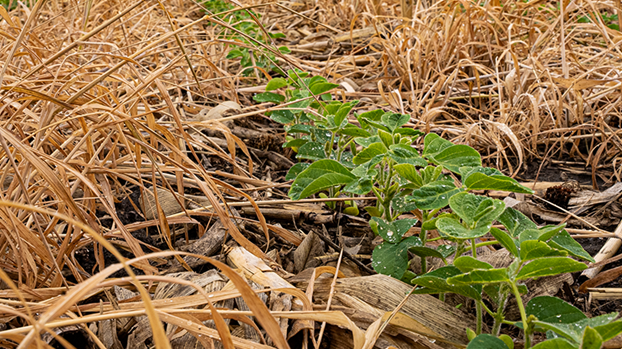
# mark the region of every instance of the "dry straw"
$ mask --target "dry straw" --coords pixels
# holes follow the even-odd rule
[[[0,332],[0,346],[48,346],[39,335],[46,332],[62,341],[52,329],[71,324],[84,325],[95,321],[148,315],[153,331],[153,342],[157,348],[170,347],[161,321],[179,326],[195,336],[222,339],[223,347],[266,347],[232,335],[223,319],[254,316],[277,348],[289,346],[275,318],[306,319],[350,328],[355,348],[367,347],[380,333],[366,334],[341,312],[311,311],[307,296],[293,292],[306,304],[304,311],[270,312],[242,277],[222,263],[206,258],[232,280],[237,290],[226,295],[227,299],[243,296],[252,313],[217,310],[209,298],[218,296],[198,289],[204,309],[197,309],[197,302],[170,307],[152,302],[144,283],[183,282],[160,276],[148,259],[174,257],[184,265],[179,252],[161,252],[147,255],[127,224],[120,219],[114,204],[127,196],[127,186],[160,187],[173,193],[183,208],[187,187],[207,198],[209,214],[219,217],[236,242],[257,256],[266,257],[232,222],[224,195],[234,194],[254,206],[265,234],[282,229],[267,224],[242,185],[256,182],[251,154],[244,143],[222,122],[201,121],[197,116],[200,108],[230,101],[249,107],[261,74],[246,79],[238,62],[224,58],[233,44],[272,52],[283,69],[297,67],[339,81],[351,81],[359,87],[337,93],[340,98],[361,98],[363,108],[380,107],[412,114],[411,124],[425,132],[434,131],[479,149],[490,164],[514,175],[528,166],[527,162],[570,159],[604,181],[621,180],[620,83],[620,32],[610,28],[596,12],[614,13],[607,3],[586,0],[565,2],[561,10],[546,2],[483,1],[479,4],[455,0],[412,3],[412,17],[404,19],[397,1],[388,1],[384,9],[368,1],[307,1],[303,3],[250,3],[266,30],[283,32],[291,42],[292,55],[281,54],[272,43],[243,44],[217,35],[221,27],[235,32],[233,25],[204,14],[201,5],[188,1],[112,0],[114,1],[38,1],[31,8],[20,2],[10,13],[0,8],[0,184],[0,280],[15,293],[0,300],[1,323],[13,318],[24,326]],[[143,302],[127,309],[104,308],[98,313],[81,312],[78,304],[101,289],[129,282],[139,291]],[[172,250],[174,241],[168,224],[190,222],[164,213],[156,193],[157,222],[150,223]],[[218,177],[202,168],[200,153],[219,158],[231,165],[233,173]],[[95,246],[96,270],[86,270],[76,261],[75,250],[92,242]],[[209,142],[199,129],[224,133],[226,149]],[[113,237],[127,247],[132,259],[125,259],[105,237]],[[231,115],[224,122],[264,114],[268,108]],[[117,257],[120,263],[105,267],[104,248]],[[109,275],[124,268],[131,278],[119,281]],[[99,223],[100,211],[114,222],[109,230]],[[206,319],[215,320],[216,330],[201,325]],[[185,210],[181,215],[201,214],[197,211]]]

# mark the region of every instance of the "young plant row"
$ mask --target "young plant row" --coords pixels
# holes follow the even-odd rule
[[[291,168],[285,179],[293,179],[289,195],[294,201],[316,194],[326,197],[366,195],[373,193],[376,197],[376,206],[364,208],[371,215],[370,228],[384,240],[373,250],[372,265],[376,271],[418,286],[414,294],[439,294],[454,293],[473,299],[476,305],[477,328],[469,333],[469,348],[514,348],[509,336],[499,335],[502,323],[523,328],[525,348],[532,348],[532,337],[535,332],[545,332],[548,339],[534,346],[539,349],[566,348],[600,348],[603,342],[622,332],[622,321],[616,321],[617,312],[589,319],[577,308],[555,297],[535,297],[524,305],[520,296],[530,292],[525,285],[526,280],[584,270],[587,266],[575,259],[593,261],[592,257],[568,234],[563,225],[539,227],[522,213],[505,205],[503,201],[476,194],[489,189],[530,194],[531,190],[493,168],[483,167],[480,153],[466,145],[455,144],[432,133],[425,135],[421,153],[413,145],[424,133],[405,126],[411,116],[374,109],[360,114],[352,112],[358,101],[342,102],[333,100],[329,92],[337,86],[320,77],[308,77],[307,73],[288,71],[288,78],[274,78],[268,84],[265,92],[253,97],[257,102],[274,102],[282,106],[268,114],[274,121],[284,124],[287,135],[286,147],[294,148],[300,161]],[[509,267],[497,268],[477,258],[477,246],[499,245],[510,253],[513,259]],[[516,299],[520,313],[520,322],[506,320],[504,310],[511,296]],[[435,248],[428,245],[428,231],[437,230],[440,238],[451,243]],[[495,320],[490,334],[482,334],[482,318],[485,311]],[[422,274],[416,275],[410,268],[409,252],[421,260]],[[429,258],[438,258],[444,263],[443,267],[427,272]],[[416,225],[421,229],[418,235],[405,234]],[[355,201],[350,201],[350,213],[358,213]],[[485,242],[477,241],[487,233],[493,237]],[[418,218],[400,218],[406,212]],[[492,227],[495,222],[501,223],[504,229]]]
[[[272,39],[277,39],[286,37],[283,33],[272,33],[263,31],[253,18],[259,19],[260,15],[249,10],[242,10],[234,11],[235,6],[227,1],[219,0],[207,0],[202,3],[209,12],[215,15],[224,22],[228,24],[238,32],[233,32],[227,28],[220,28],[219,34],[225,39],[239,42],[239,46],[231,49],[227,55],[226,59],[240,59],[240,64],[243,69],[241,73],[244,76],[251,76],[256,68],[260,70],[267,76],[272,72],[282,75],[282,70],[275,65],[276,56],[256,43],[269,44]],[[277,49],[282,53],[286,54],[291,52],[286,46],[282,46]]]

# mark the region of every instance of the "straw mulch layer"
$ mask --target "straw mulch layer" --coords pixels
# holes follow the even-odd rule
[[[463,1],[415,2],[413,20],[403,20],[399,3],[311,1],[231,4],[252,7],[255,14],[236,17],[208,16],[203,5],[185,0],[50,1],[11,3],[9,12],[0,7],[0,262],[0,347],[87,347],[110,348],[184,347],[265,348],[308,347],[370,348],[375,347],[421,348],[462,347],[467,341],[465,329],[475,325],[469,303],[458,310],[459,298],[444,303],[429,295],[405,297],[411,287],[370,270],[370,255],[375,243],[365,216],[348,216],[327,209],[319,200],[288,201],[285,173],[297,161],[291,150],[283,150],[284,130],[263,113],[272,105],[255,103],[252,99],[276,73],[270,67],[297,68],[342,84],[335,98],[360,100],[359,111],[380,108],[411,114],[411,126],[480,149],[487,164],[522,179],[577,179],[590,186],[608,187],[622,176],[620,118],[620,35],[608,3],[573,2],[560,9],[554,3],[486,1],[479,5]],[[609,205],[593,204],[573,222],[577,234],[589,232],[594,253],[618,220],[622,210],[618,193]],[[565,276],[542,286],[542,294],[559,292],[573,277]],[[270,54],[252,56],[250,65],[229,54],[235,48]],[[264,26],[249,39],[239,23],[257,24]],[[547,214],[551,211],[568,219],[563,211],[546,206]],[[284,37],[269,38],[266,33],[284,33]]]

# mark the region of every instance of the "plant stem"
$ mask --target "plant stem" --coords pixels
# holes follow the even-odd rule
[[[481,334],[482,330],[483,314],[482,310],[482,306],[481,301],[476,301],[476,315],[477,319],[476,328],[476,333],[477,335]]]
[[[460,256],[464,253],[466,249],[464,247],[464,240],[458,240],[456,247],[455,258],[459,257]]]
[[[391,200],[389,200],[389,193],[387,193],[392,184],[393,174],[393,162],[389,161],[387,165],[388,165],[387,175],[385,184],[384,185],[384,190],[385,198],[384,196],[385,219],[390,222],[393,220],[393,216],[391,212]]]
[[[326,144],[325,149],[325,151],[326,155],[330,158],[330,156],[333,151],[334,142],[335,138],[335,133],[333,132],[331,132],[331,138],[330,142]],[[336,160],[339,161],[339,159]]]
[[[471,239],[471,246],[472,254],[473,258],[476,258],[477,257],[476,246],[475,239],[473,239],[475,238]]]
[[[498,241],[494,240],[493,241],[489,241],[478,243],[474,246],[477,248],[485,246],[496,245],[500,244],[499,243]]]
[[[508,293],[504,292],[500,297],[500,303],[499,301],[497,312],[493,315],[494,321],[492,329],[491,334],[495,336],[498,336],[500,332],[501,326],[504,320],[503,312],[508,298]]]
[[[425,247],[427,240],[427,230],[423,228],[424,223],[428,220],[428,212],[422,210],[422,225],[420,234],[420,238],[422,242],[422,246]],[[421,257],[421,271],[424,275],[427,271],[427,261],[426,257]]]
[[[496,314],[494,313],[493,313],[491,309],[489,309],[482,301],[481,305],[482,303],[483,310],[485,310],[490,316],[494,316]]]
[[[519,290],[515,282],[512,280],[510,284],[518,306],[521,318],[523,324],[524,338],[524,348],[527,349],[531,348],[531,335],[528,326],[527,316],[526,313]]]

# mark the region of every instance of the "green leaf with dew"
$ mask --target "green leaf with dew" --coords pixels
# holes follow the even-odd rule
[[[509,251],[513,256],[517,257],[519,256],[519,252],[514,239],[507,233],[497,228],[493,227],[490,230],[491,235],[496,239],[499,244]]]
[[[476,337],[468,344],[467,349],[509,349],[507,345],[506,345],[504,341],[494,336],[487,334],[481,334]]]
[[[266,86],[266,91],[271,91],[279,89],[284,87],[287,86],[287,80],[283,78],[274,78],[270,80]]]
[[[595,261],[583,248],[575,239],[571,237],[569,233],[564,229],[553,237],[548,243],[552,247],[558,249],[567,251],[571,255],[575,257],[579,258],[595,263]]]
[[[440,165],[449,170],[455,173],[459,173],[459,168],[466,166],[481,166],[481,156],[476,150],[466,145],[453,145],[436,154],[426,156],[430,161],[437,165]]]
[[[584,270],[588,267],[584,264],[567,257],[549,257],[545,258],[540,258],[534,260],[522,267],[515,280],[523,280],[533,278],[537,278],[546,276],[557,275],[565,273],[571,273]]]
[[[447,279],[448,283],[453,284],[491,284],[496,283],[509,282],[508,272],[506,268],[502,268],[498,269],[489,269],[485,270],[479,269]]]
[[[385,154],[387,152],[387,148],[380,142],[371,144],[366,148],[359,152],[353,159],[353,163],[356,165],[360,165],[365,163],[369,161],[375,157],[379,155]]]
[[[319,82],[321,83],[312,84],[314,85],[310,86],[310,90],[315,96],[320,95],[325,93],[339,86],[340,85],[336,84],[325,82]]]
[[[326,155],[323,144],[316,142],[307,142],[298,149],[298,153],[295,157],[299,159],[318,160],[326,158]]]
[[[405,239],[396,244],[390,243],[386,241],[376,247],[372,253],[372,265],[375,271],[381,274],[389,275],[397,279],[401,279],[408,267],[408,249],[412,246],[421,245],[421,240],[417,237],[412,236]]]
[[[520,258],[523,262],[539,258],[546,257],[566,257],[568,252],[554,249],[544,242],[536,240],[528,240],[524,241],[520,244]]]
[[[348,169],[338,162],[331,159],[323,159],[315,162],[310,165],[304,170],[298,174],[290,189],[289,196],[294,200],[301,199],[325,189],[336,186],[348,184],[356,178]]]
[[[268,102],[277,103],[277,104],[282,102],[285,100],[285,96],[276,93],[268,92],[263,92],[265,93],[260,93],[253,96],[253,100],[256,102],[261,103]]]
[[[503,224],[508,231],[508,232],[512,237],[516,237],[525,230],[530,229],[536,229],[538,228],[536,224],[523,214],[517,210],[513,208],[507,207],[501,216],[496,219]]]
[[[424,210],[433,210],[447,206],[451,197],[456,194],[462,191],[462,189],[455,186],[453,181],[445,180],[440,180],[425,185],[420,188],[413,191],[412,196],[417,205],[418,208]]]

